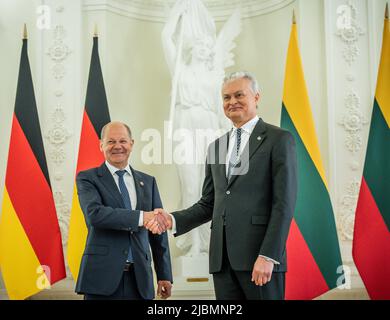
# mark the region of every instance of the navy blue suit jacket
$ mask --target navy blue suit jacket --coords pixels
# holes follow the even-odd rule
[[[144,173],[137,171],[130,167],[134,179],[137,197],[137,205],[135,210],[130,211],[125,206],[117,186],[112,175],[104,163],[99,167],[80,172],[76,179],[79,201],[88,229],[88,235],[76,286],[76,292],[86,294],[111,295],[117,288],[121,279],[126,261],[131,237],[132,250],[137,287],[140,294],[144,299],[154,299],[153,275],[151,265],[151,247],[157,280],[165,280],[172,281],[171,263],[167,233],[160,235],[154,235],[144,228],[138,226],[139,222],[140,210],[151,211],[156,208],[163,208],[155,178]]]

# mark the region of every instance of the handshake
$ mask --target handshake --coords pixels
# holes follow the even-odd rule
[[[144,227],[154,234],[158,234],[160,235],[168,229],[172,229],[172,225],[173,223],[171,215],[163,209],[155,209],[154,211],[146,212],[144,212],[144,217],[143,221],[144,223]]]

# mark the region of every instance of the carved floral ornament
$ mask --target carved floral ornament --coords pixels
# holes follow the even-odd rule
[[[62,237],[62,241],[64,248],[67,244],[67,239],[66,235],[68,234],[69,225],[70,211],[70,207],[68,203],[66,203],[64,191],[56,190],[53,194],[55,202],[58,217],[59,225],[61,231]]]
[[[345,195],[344,195],[340,201],[338,219],[338,227],[341,234],[343,240],[353,240],[353,232],[355,215],[355,211],[358,199],[360,188],[360,181],[354,180],[350,182]]]
[[[337,25],[338,30],[335,34],[344,42],[343,56],[344,60],[350,65],[354,62],[359,55],[360,51],[357,45],[359,38],[365,34],[364,30],[359,26],[357,19],[357,11],[356,7],[351,0],[348,0],[346,4],[339,6],[337,12],[338,16],[338,20]]]
[[[51,123],[50,127],[46,132],[45,137],[51,146],[49,153],[50,161],[55,164],[56,168],[52,175],[54,179],[53,194],[57,212],[59,226],[61,231],[63,246],[65,248],[67,244],[67,237],[69,225],[70,210],[70,206],[66,201],[65,194],[60,187],[64,175],[61,168],[67,158],[65,145],[71,136],[67,128],[65,123],[67,116],[62,104],[62,99],[64,92],[62,80],[66,73],[65,63],[68,57],[72,52],[68,46],[64,41],[67,35],[64,25],[56,25],[53,30],[53,38],[51,44],[47,50],[47,54],[49,58],[53,63],[52,70],[52,77],[57,80],[57,86],[52,93],[55,98],[55,105],[50,117]],[[60,15],[65,9],[62,5],[56,10]]]
[[[360,109],[360,98],[357,93],[352,90],[346,97],[344,103],[347,112],[343,116],[339,124],[343,127],[347,134],[347,136],[345,140],[345,144],[348,150],[355,153],[361,150],[362,144],[362,138],[360,135],[366,124],[367,126],[368,121]]]
[[[50,48],[49,47],[48,53],[51,59],[56,62],[61,62],[67,58],[67,57],[71,52],[66,44],[65,44],[60,40],[58,40],[54,42]]]
[[[55,126],[51,128],[46,136],[50,143],[56,145],[61,145],[65,143],[71,135],[69,133],[66,128],[60,125],[53,125]]]
[[[158,22],[165,22],[170,9],[177,0],[84,0],[84,10],[89,11],[98,11],[105,10],[142,20]],[[204,4],[214,17],[216,21],[224,21],[228,19],[236,8],[241,8],[242,17],[247,18],[265,14],[281,9],[296,1],[297,0],[203,0]]]

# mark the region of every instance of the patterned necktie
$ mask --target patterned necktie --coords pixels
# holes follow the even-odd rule
[[[230,180],[230,179],[233,174],[234,167],[236,166],[239,161],[239,153],[241,142],[241,138],[242,130],[243,129],[239,128],[237,129],[236,130],[236,144],[232,151],[232,153],[229,161],[228,174],[228,180]]]
[[[132,207],[130,197],[126,186],[124,180],[124,175],[126,172],[126,170],[120,170],[116,171],[117,176],[118,174],[119,180],[119,187],[122,198],[126,209],[132,210]],[[129,262],[133,262],[133,258],[131,246],[131,239],[129,236],[130,242],[130,248],[129,246],[127,261]]]

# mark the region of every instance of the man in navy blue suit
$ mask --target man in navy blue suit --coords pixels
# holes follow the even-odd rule
[[[102,128],[100,147],[106,160],[100,167],[90,169],[79,173],[76,180],[79,199],[88,229],[88,235],[76,286],[76,292],[85,295],[85,299],[154,299],[153,275],[151,265],[152,255],[157,279],[157,294],[163,298],[167,298],[171,295],[172,275],[167,233],[155,234],[151,233],[143,226],[152,219],[158,219],[152,210],[163,207],[161,201],[155,178],[132,168],[129,164],[129,159],[134,142],[130,128],[125,124],[118,122],[111,122]]]

